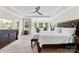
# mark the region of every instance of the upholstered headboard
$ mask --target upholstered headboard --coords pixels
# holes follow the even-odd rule
[[[79,24],[79,18],[78,20],[74,20],[65,22],[59,23],[58,22],[57,27],[61,27],[72,28],[77,27],[78,22]]]
[[[75,20],[70,21],[59,23],[58,22],[57,27],[61,27],[68,28],[76,28],[76,33],[75,33],[78,37],[79,35],[79,19],[77,19]]]

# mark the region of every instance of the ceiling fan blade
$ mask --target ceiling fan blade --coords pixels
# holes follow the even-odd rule
[[[32,12],[35,13],[36,13],[36,11]]]
[[[40,8],[40,6],[36,7],[34,12],[31,13],[36,13],[40,15],[44,15],[43,14],[39,12]]]
[[[38,14],[43,15],[42,13],[38,12]]]
[[[39,11],[40,10],[40,6],[36,7],[34,12],[32,13],[35,13]]]

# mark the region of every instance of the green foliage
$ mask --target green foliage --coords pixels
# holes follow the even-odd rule
[[[37,23],[34,23],[34,28],[37,28]]]
[[[39,23],[39,28],[43,28],[43,23]]]
[[[0,22],[0,29],[12,29],[13,26],[12,23],[4,22],[6,23]]]
[[[45,27],[48,28],[48,23],[45,23]]]

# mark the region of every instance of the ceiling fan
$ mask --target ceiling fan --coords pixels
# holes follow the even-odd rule
[[[39,12],[40,8],[40,6],[38,6],[34,9],[36,10],[32,13],[36,13],[40,15],[44,15],[43,14]]]
[[[40,6],[37,6],[35,9],[35,11],[31,13],[36,13],[40,15],[44,15],[43,14],[39,12],[40,8]]]

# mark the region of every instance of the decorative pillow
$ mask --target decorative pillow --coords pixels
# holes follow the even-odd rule
[[[62,33],[62,28],[60,28],[59,31],[59,33]]]
[[[62,33],[62,28],[58,27],[57,28],[56,26],[54,31],[60,33]]]
[[[66,33],[73,35],[71,34],[75,34],[76,28],[62,28],[62,33],[66,34],[64,33],[68,34]]]

